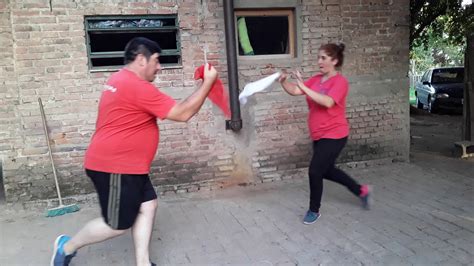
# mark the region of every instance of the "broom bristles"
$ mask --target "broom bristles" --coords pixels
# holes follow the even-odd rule
[[[65,214],[75,212],[80,210],[79,206],[75,204],[70,204],[72,205],[61,205],[55,208],[49,209],[47,212],[46,217],[51,217],[60,216]]]

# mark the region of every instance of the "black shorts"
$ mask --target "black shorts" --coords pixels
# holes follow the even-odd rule
[[[98,194],[102,215],[108,225],[112,228],[118,230],[123,230],[132,227],[138,215],[141,203],[156,199],[157,197],[156,193],[147,174],[142,175],[126,174],[113,174],[86,169],[86,173],[91,179]]]

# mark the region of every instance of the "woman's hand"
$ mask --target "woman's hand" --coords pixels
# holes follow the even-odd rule
[[[299,81],[303,82],[303,79],[301,73],[297,70],[295,71],[292,72],[292,73],[294,77],[297,81]]]
[[[288,77],[287,73],[284,71],[282,71],[280,77],[278,78],[278,82],[282,83],[286,81]]]
[[[285,91],[289,94],[294,96],[298,95],[302,95],[303,93],[298,87],[296,84],[292,83],[287,80],[288,76],[288,74],[283,70],[278,80]]]
[[[301,87],[305,85],[304,84],[303,78],[301,74],[298,70],[292,72],[292,76],[295,78],[297,82],[297,86],[301,88]]]

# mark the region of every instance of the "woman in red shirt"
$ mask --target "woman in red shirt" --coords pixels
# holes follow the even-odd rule
[[[304,82],[299,72],[293,72],[297,82],[293,83],[287,81],[287,76],[284,72],[280,77],[279,81],[286,92],[294,96],[305,95],[309,109],[308,124],[310,135],[313,140],[313,154],[309,168],[310,196],[310,206],[303,220],[304,224],[313,224],[320,216],[319,210],[321,202],[323,186],[323,178],[336,182],[345,186],[354,194],[360,198],[365,209],[369,209],[370,189],[368,185],[361,185],[343,171],[335,167],[335,162],[347,141],[349,133],[349,125],[345,115],[346,103],[346,98],[349,88],[347,79],[336,70],[343,65],[343,57],[344,45],[331,43],[320,46],[318,56],[318,64],[321,72]]]

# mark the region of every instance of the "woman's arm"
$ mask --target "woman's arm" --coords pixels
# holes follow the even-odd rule
[[[297,86],[299,89],[301,91],[318,104],[327,108],[330,108],[334,106],[335,102],[331,97],[314,91],[308,88],[304,83],[302,79],[301,75],[298,71],[294,73],[297,79]]]
[[[286,73],[285,74],[283,71],[278,80],[285,91],[289,94],[293,96],[302,95],[304,94],[302,90],[295,84],[288,81],[287,78],[288,77]]]

